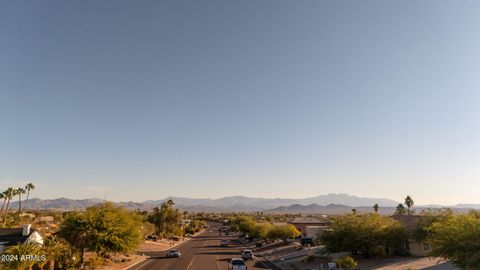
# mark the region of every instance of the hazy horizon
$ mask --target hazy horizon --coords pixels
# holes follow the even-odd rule
[[[304,198],[331,193],[345,193],[363,197],[383,197],[399,201],[410,194],[417,204],[435,204],[480,203],[480,90],[480,30],[480,1],[372,1],[368,3],[353,1],[251,1],[231,2],[207,0],[203,1],[145,1],[141,4],[125,1],[7,1],[0,4],[0,188],[32,182],[37,186],[32,197],[99,198],[116,201],[140,201],[172,195],[197,198],[218,198],[236,194],[252,197]]]
[[[54,200],[63,198],[73,200],[99,200],[117,202],[128,202],[141,203],[151,201],[159,201],[169,199],[181,199],[204,200],[218,200],[228,198],[237,197],[253,199],[280,200],[295,200],[310,199],[322,196],[335,195],[345,195],[350,197],[354,197],[362,199],[381,200],[390,200],[395,201],[398,203],[403,203],[405,200],[395,200],[390,198],[382,197],[370,197],[358,196],[353,194],[339,193],[330,193],[326,194],[320,194],[316,196],[308,197],[299,197],[295,198],[287,197],[253,197],[241,195],[230,195],[219,197],[193,197],[173,196],[169,196],[161,198],[151,198],[137,201],[135,200],[111,200],[104,198],[96,197],[71,198],[63,196],[48,198],[32,197],[28,200],[36,199],[45,200]],[[415,198],[414,199],[415,203],[414,207],[428,207],[432,206],[445,207],[452,207],[466,205],[473,205],[480,206],[480,204],[476,203],[463,202],[459,202],[452,204],[437,204],[433,203],[423,204],[417,204]],[[368,207],[371,205],[351,205],[345,202],[344,205],[355,207],[355,206]],[[380,203],[380,207],[396,207],[389,205],[386,206]],[[283,205],[287,207],[291,205]],[[11,201],[16,202],[15,199]],[[26,198],[22,198],[22,202],[23,200]],[[317,202],[312,204],[318,204]],[[301,204],[306,206],[307,204]],[[318,205],[324,205],[323,203]]]

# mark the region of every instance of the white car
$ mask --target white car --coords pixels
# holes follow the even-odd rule
[[[240,258],[232,258],[229,264],[228,270],[247,270],[247,266],[244,260]]]
[[[182,256],[180,252],[176,250],[169,250],[171,251],[167,252],[166,257],[169,258],[178,258]]]

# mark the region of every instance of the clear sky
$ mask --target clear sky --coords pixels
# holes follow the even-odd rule
[[[74,198],[98,197],[113,200],[134,200],[157,199],[172,195],[202,198],[234,195],[298,198],[336,192],[400,200],[409,193],[420,204],[480,203],[480,1],[135,1],[93,1],[1,1],[0,6],[0,189],[30,180],[38,186],[33,196],[45,198],[67,197]]]

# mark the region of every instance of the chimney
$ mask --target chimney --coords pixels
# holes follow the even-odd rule
[[[31,228],[31,224],[25,224],[24,226],[23,224],[23,229],[22,234],[23,236],[27,236],[30,235]]]

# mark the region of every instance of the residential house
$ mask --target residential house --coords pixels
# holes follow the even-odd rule
[[[430,247],[427,243],[423,242],[424,241],[419,242],[412,238],[410,238],[406,244],[405,242],[405,248],[409,251],[411,255],[416,256],[428,256],[428,252],[430,251]],[[401,223],[406,227],[407,231],[412,231],[415,229],[417,222],[424,216],[418,215],[394,215],[393,218]]]
[[[289,223],[293,225],[294,226],[302,233],[302,237],[308,237],[315,238],[323,231],[327,229],[328,221],[319,219],[311,217],[302,218],[302,217],[294,220]]]
[[[42,234],[36,230],[31,228],[31,224],[27,224],[20,228],[0,228],[0,254],[6,248],[17,244],[30,243],[34,243],[43,244],[44,238]]]

